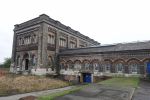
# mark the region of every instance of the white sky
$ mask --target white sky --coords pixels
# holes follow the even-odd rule
[[[14,25],[15,25],[39,16],[39,15],[44,13],[48,15],[52,18],[59,21],[64,24],[71,27],[76,30],[80,31],[81,33],[90,37],[103,44],[109,44],[121,42],[128,42],[137,41],[150,40],[150,0],[1,0],[0,3],[0,63],[2,62],[5,57],[10,57],[11,55],[12,48],[13,32]]]

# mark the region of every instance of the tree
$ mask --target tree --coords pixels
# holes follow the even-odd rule
[[[4,60],[3,67],[5,68],[9,68],[11,63],[11,58],[5,58]]]

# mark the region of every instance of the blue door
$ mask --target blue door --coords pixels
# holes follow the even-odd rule
[[[84,74],[83,75],[83,81],[86,83],[91,83],[91,74],[87,73],[86,73]]]
[[[147,65],[147,73],[150,74],[150,62],[148,62]]]

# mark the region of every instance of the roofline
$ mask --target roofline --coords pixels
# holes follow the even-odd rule
[[[51,18],[47,15],[46,14],[43,14],[39,15],[39,17],[37,17],[28,21],[24,22],[23,23],[14,25],[15,26],[14,31],[16,31],[20,30],[29,26],[34,26],[32,25],[38,24],[44,22],[45,22],[53,26],[54,27],[59,28],[59,29],[68,33],[76,36],[86,40],[90,42],[92,42],[92,44],[96,45],[100,45],[100,43],[90,38],[89,37],[82,34],[78,31],[75,30],[70,27],[65,25],[58,21]]]
[[[81,55],[94,54],[100,54],[113,53],[123,53],[134,52],[138,51],[136,52],[141,51],[139,52],[144,51],[149,51],[149,49],[142,49],[138,50],[124,50],[114,51],[110,51],[96,52],[91,52],[81,53],[77,53],[69,54],[71,53],[65,54],[61,54],[61,52],[57,55],[62,56],[76,55]]]
[[[93,48],[97,48],[110,47],[117,46],[115,45],[111,44],[113,45],[106,45],[98,46],[88,47],[76,48],[71,48],[63,49],[59,49],[62,51],[66,51],[69,50],[67,51],[71,50],[75,50],[86,49]]]

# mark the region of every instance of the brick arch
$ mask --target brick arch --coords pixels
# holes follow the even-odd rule
[[[68,61],[65,62],[67,63],[73,63],[73,61],[72,60],[68,60]]]
[[[62,62],[66,63],[66,61],[62,59],[61,58],[60,63],[64,63]]]
[[[83,64],[86,62],[90,63],[90,60],[85,59],[82,61],[82,65]]]
[[[112,63],[115,64],[119,62],[122,62],[124,65],[126,63],[124,59],[117,59]]]
[[[127,64],[129,64],[131,62],[135,62],[141,64],[141,61],[139,59],[135,58],[132,58],[127,60]]]
[[[144,63],[145,62],[149,62],[150,60],[150,58],[145,58],[141,61]]]
[[[113,61],[110,59],[104,59],[103,62],[110,62],[112,65]]]
[[[76,60],[72,63],[76,64],[74,63],[79,62],[80,64],[83,63],[79,60]]]
[[[90,63],[92,63],[96,62],[100,63],[101,62],[97,59],[93,59],[93,61],[92,59]]]

